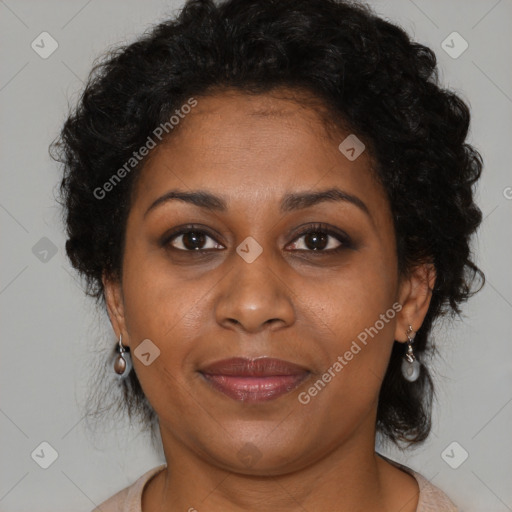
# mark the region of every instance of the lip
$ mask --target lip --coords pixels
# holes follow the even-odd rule
[[[310,374],[309,370],[294,363],[279,359],[264,357],[253,359],[239,357],[217,361],[201,369],[200,373],[213,388],[221,392],[232,399],[245,402],[261,402],[275,399],[291,391],[300,385]]]

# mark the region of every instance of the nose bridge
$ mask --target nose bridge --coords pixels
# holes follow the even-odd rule
[[[272,324],[289,324],[293,322],[294,310],[289,289],[279,275],[279,269],[283,269],[278,259],[269,248],[264,248],[254,239],[247,237],[237,248],[230,257],[229,265],[233,268],[221,290],[221,294],[217,302],[216,311],[217,321],[223,325],[236,323],[248,331],[257,331],[272,320]]]

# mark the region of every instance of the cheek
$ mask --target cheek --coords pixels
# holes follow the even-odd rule
[[[328,327],[328,337],[318,341],[322,344],[324,371],[324,378],[329,381],[325,388],[330,390],[323,396],[325,400],[338,400],[342,396],[345,403],[360,401],[371,403],[378,394],[388,363],[393,343],[397,310],[401,307],[395,300],[394,275],[384,263],[368,258],[362,259],[350,269],[346,268],[341,270],[335,279],[331,279],[322,287],[314,288],[308,308],[320,329],[324,325]]]
[[[180,322],[186,318],[190,304],[188,297],[194,294],[193,288],[180,271],[172,270],[162,255],[162,250],[158,248],[150,249],[142,241],[127,239],[125,257],[123,264],[123,293],[125,300],[125,316],[128,331],[136,343],[145,338],[155,338],[155,343],[164,341],[167,335],[180,326]]]
[[[393,304],[396,299],[396,274],[390,270],[391,263],[387,262],[383,251],[365,250],[350,266],[344,267],[324,281],[323,287],[315,289],[316,301],[320,306],[321,318],[327,318],[329,322],[335,326],[334,332],[342,334],[344,339],[355,338],[361,332],[373,325]],[[389,327],[382,329],[387,332]]]
[[[123,290],[126,327],[129,336],[133,365],[146,395],[156,409],[161,396],[169,396],[168,393],[162,393],[163,388],[172,391],[179,383],[175,382],[181,378],[181,366],[186,357],[188,348],[187,339],[194,331],[188,324],[188,316],[190,312],[191,296],[195,291],[178,274],[162,267],[161,258],[157,258],[156,254],[143,250],[135,244],[128,245],[123,268]],[[157,348],[153,351],[159,355],[147,366],[137,356],[142,350],[141,342],[148,339]]]
[[[126,327],[129,335],[133,364],[144,393],[159,416],[179,417],[179,412],[190,406],[187,391],[189,384],[184,379],[184,367],[193,349],[193,337],[196,332],[194,314],[191,307],[200,295],[196,287],[175,272],[164,269],[156,257],[133,250],[125,261],[125,271],[123,277],[123,286]],[[137,346],[147,338],[158,348],[158,355],[148,366],[137,357]]]

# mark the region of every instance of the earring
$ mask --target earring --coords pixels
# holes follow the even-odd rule
[[[122,344],[122,334],[120,336],[117,348],[116,346],[116,351],[118,354],[114,362],[114,369],[117,375],[121,378],[125,378],[129,373],[131,369],[131,358],[129,352],[129,347],[124,347]]]
[[[414,338],[415,332],[412,336],[410,335],[414,332],[410,324],[406,333],[408,339],[407,346],[407,350],[402,362],[401,369],[403,375],[406,380],[410,382],[413,382],[417,380],[420,374],[420,363],[416,359],[413,350],[412,343],[414,342]]]

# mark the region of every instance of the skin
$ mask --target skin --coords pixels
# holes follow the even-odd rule
[[[157,413],[168,468],[151,479],[143,492],[142,511],[265,511],[332,510],[413,512],[417,507],[419,488],[414,478],[376,455],[374,448],[378,396],[394,341],[405,342],[408,324],[417,332],[428,310],[436,272],[430,265],[419,266],[406,277],[398,276],[395,234],[387,195],[371,176],[371,159],[366,151],[351,162],[337,148],[346,135],[326,128],[316,110],[276,94],[247,95],[232,90],[197,98],[199,104],[181,122],[174,136],[153,151],[138,180],[127,223],[122,279],[104,279],[108,311],[115,333],[133,351],[147,338],[160,349],[160,356],[147,366],[132,356],[134,367],[145,394]],[[237,356],[282,358],[310,369],[310,378],[294,390],[269,402],[250,404],[233,400],[210,387],[196,370],[214,361]],[[306,406],[297,401],[299,393],[307,390],[351,345],[352,341],[398,301],[403,307]],[[283,194],[320,190],[337,187],[363,200],[370,215],[348,202],[327,201],[299,210],[280,214],[279,205]],[[306,246],[306,236],[295,236],[300,226],[321,222],[346,233],[354,243],[336,254],[319,254]],[[172,188],[187,191],[201,189],[223,197],[229,209],[222,213],[173,199],[145,213],[153,202]],[[171,228],[191,223],[210,230],[201,246],[211,250],[204,257],[187,248],[181,235],[164,247],[158,243]],[[249,264],[235,250],[250,235],[264,251]],[[238,453],[244,445],[258,455],[248,468]],[[326,249],[338,247],[341,242],[331,235]]]

